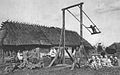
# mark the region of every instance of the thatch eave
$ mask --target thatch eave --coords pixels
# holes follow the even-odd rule
[[[8,22],[4,22],[3,21],[2,26],[3,24],[2,29],[5,29],[7,33],[7,34],[3,42],[3,45],[22,45],[26,46],[27,45],[44,45],[48,46],[49,45],[53,46],[55,45],[59,45],[61,30],[62,29],[55,27],[57,28],[53,27],[48,27],[31,24],[30,25],[25,23],[14,22],[10,22],[6,21]],[[81,38],[78,34],[78,33],[73,31],[65,30],[66,33],[64,34],[66,35],[65,42],[66,46],[79,46],[80,44],[80,40],[81,42],[80,38]],[[89,47],[92,48],[92,47],[89,42],[84,39],[83,38],[83,43],[84,45]]]

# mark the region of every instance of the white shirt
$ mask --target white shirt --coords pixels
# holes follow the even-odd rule
[[[49,53],[49,54],[51,57],[55,57],[57,52],[55,49],[51,49]]]
[[[18,52],[17,55],[18,59],[21,60],[23,59],[23,54]]]

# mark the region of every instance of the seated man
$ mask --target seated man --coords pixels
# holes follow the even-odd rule
[[[116,57],[114,57],[114,66],[118,66],[118,58]]]
[[[23,54],[24,53],[20,52],[20,49],[17,54],[18,59],[20,63],[23,62]]]
[[[56,49],[52,48],[48,54],[46,55],[49,55],[51,57],[51,61],[54,59],[57,53]]]
[[[109,57],[107,60],[108,61],[107,64],[108,67],[112,67],[113,66],[111,61]]]
[[[95,56],[92,56],[91,61],[93,62],[90,63],[90,67],[96,69],[97,69],[97,64]]]
[[[97,56],[96,56],[97,68],[98,70],[98,68],[102,68],[102,66],[100,58]]]

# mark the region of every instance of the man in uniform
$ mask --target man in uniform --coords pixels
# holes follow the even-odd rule
[[[73,70],[76,64],[80,67],[80,63],[79,65],[81,54],[80,50],[82,50],[83,46],[81,44],[80,48],[78,47],[77,46],[76,51],[74,57],[74,62],[73,62],[71,70]]]

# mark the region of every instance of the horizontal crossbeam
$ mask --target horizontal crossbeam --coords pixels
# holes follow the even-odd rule
[[[70,6],[62,9],[63,10],[64,10],[74,7],[78,6],[84,3],[82,1],[81,3]]]

